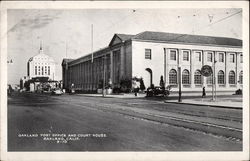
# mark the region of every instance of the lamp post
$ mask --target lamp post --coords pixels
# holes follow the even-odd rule
[[[178,102],[182,102],[181,93],[182,95],[181,87],[182,83],[181,85],[181,68],[182,67],[178,66],[178,79],[179,91],[179,95]]]

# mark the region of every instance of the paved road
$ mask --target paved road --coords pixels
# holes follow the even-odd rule
[[[25,93],[21,94],[16,94],[8,98],[8,150],[11,151],[238,151],[242,150],[242,111],[233,109],[224,109],[200,106],[194,106],[164,103],[160,100],[136,99],[105,98],[99,97],[86,97],[79,95],[73,95],[53,96],[38,94]]]

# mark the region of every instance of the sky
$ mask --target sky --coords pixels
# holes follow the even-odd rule
[[[20,78],[27,75],[27,63],[29,58],[38,54],[40,43],[43,44],[44,53],[52,57],[56,63],[56,80],[61,80],[62,74],[61,65],[63,58],[70,58],[74,59],[91,53],[91,26],[93,23],[93,51],[107,46],[115,33],[130,34],[137,34],[144,31],[153,31],[179,33],[201,35],[227,37],[242,39],[242,10],[238,8],[222,9],[134,9],[82,9],[66,10],[52,9],[48,10],[28,9],[9,9],[7,13],[8,45],[7,60],[13,62],[8,64],[8,84],[19,84]]]

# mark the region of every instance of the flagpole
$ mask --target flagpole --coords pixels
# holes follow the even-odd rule
[[[94,73],[93,69],[94,71],[93,57],[93,24],[91,24],[91,82],[92,80],[91,85],[92,83],[91,87],[93,92],[93,90],[94,86],[93,88],[94,84]]]
[[[91,61],[93,64],[93,24],[91,24],[91,52],[92,54]]]

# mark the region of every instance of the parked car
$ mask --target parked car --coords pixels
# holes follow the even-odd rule
[[[156,87],[149,87],[146,92],[146,96],[150,97],[155,96],[161,95],[164,96],[168,96],[170,93],[168,89],[165,89],[159,86],[154,86]]]
[[[63,93],[64,92],[60,89],[59,88],[52,90],[51,94],[54,95],[62,95]]]

